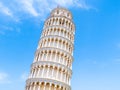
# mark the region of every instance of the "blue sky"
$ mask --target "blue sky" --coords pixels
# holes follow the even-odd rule
[[[34,58],[34,54],[37,47],[38,43],[44,23],[44,21],[49,15],[50,11],[58,5],[68,8],[72,12],[75,25],[76,25],[75,42],[73,69],[72,85],[72,90],[120,90],[120,1],[118,0],[61,0],[51,0],[53,1],[47,0],[0,0],[0,90],[24,90],[26,77],[29,73],[31,64]]]

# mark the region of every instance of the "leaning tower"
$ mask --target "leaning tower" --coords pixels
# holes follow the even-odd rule
[[[72,20],[72,16],[71,12],[66,9],[61,7],[58,7],[53,10],[47,20],[45,21],[41,37],[39,41],[37,49],[35,53],[35,57],[33,62],[31,66],[31,69],[30,74],[26,82],[26,90],[71,90],[71,86],[70,82],[72,74],[72,70],[73,54],[73,49],[74,40],[75,28],[74,24]]]

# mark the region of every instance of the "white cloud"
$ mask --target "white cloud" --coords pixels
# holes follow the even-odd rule
[[[0,80],[1,80],[5,79],[8,75],[5,73],[0,73]]]
[[[117,64],[120,64],[120,59],[115,59],[115,63]]]
[[[97,64],[97,61],[93,61],[93,64]]]
[[[57,4],[55,5],[58,5],[66,7],[72,6],[74,4],[74,0],[55,0],[53,1]],[[75,1],[76,1],[77,0],[75,0]]]
[[[88,10],[86,9],[91,9],[91,7],[90,6],[86,4],[85,0],[54,0],[56,4],[64,7],[76,7],[84,9]]]
[[[21,78],[24,82],[28,77],[28,73],[24,72],[23,74],[22,72]]]
[[[120,43],[119,44],[118,42],[117,47],[120,48]]]
[[[85,0],[13,0],[10,5],[6,3],[11,3],[9,2],[5,3],[5,5],[2,4],[4,3],[0,2],[0,12],[2,12],[4,14],[12,17],[15,18],[16,21],[19,21],[20,18],[25,18],[25,16],[28,17],[29,15],[34,17],[37,17],[42,19],[46,17],[46,16],[51,10],[59,5],[60,6],[67,8],[73,7],[80,8],[86,10],[93,9],[95,8],[93,8],[89,5],[87,4]],[[26,12],[28,15],[24,15]],[[9,7],[4,6],[7,5]]]
[[[11,16],[12,18],[13,14],[12,11],[7,7],[2,4],[2,2],[0,2],[0,12],[8,16]]]
[[[73,7],[80,8],[86,10],[93,9],[88,5],[86,4],[85,0],[16,0],[6,1],[2,0],[1,2],[0,0],[0,14],[1,12],[4,16],[5,15],[10,17],[4,20],[6,21],[4,25],[8,24],[6,23],[17,23],[15,24],[13,25],[17,27],[17,25],[15,25],[23,22],[21,21],[27,19],[28,19],[32,17],[32,19],[33,19],[39,23],[41,21],[45,20],[47,16],[53,8],[57,7],[58,5],[66,8],[72,8],[70,7],[75,8]],[[9,27],[9,28],[3,28],[0,30],[0,34],[5,34],[5,31],[14,31],[16,30],[12,30],[10,27],[14,27],[8,25],[5,27]],[[1,16],[0,19],[2,18]],[[4,29],[4,31],[2,30]]]
[[[13,16],[13,13],[12,12],[16,13],[18,16],[21,14],[23,15],[23,13],[29,13],[27,14],[34,16],[32,17],[37,17],[44,18],[46,15],[48,13],[54,8],[59,5],[60,6],[68,8],[73,7],[75,7],[87,10],[92,9],[89,5],[86,4],[85,0],[51,0],[53,1],[47,0],[21,0],[14,2],[15,1],[10,1],[13,2],[13,7],[15,7],[17,3],[17,7],[16,11],[15,8],[8,8],[1,3],[0,2],[0,6],[1,12],[2,12],[7,15],[12,16]]]
[[[0,84],[12,83],[8,80],[8,74],[3,72],[0,72]]]
[[[35,9],[33,5],[34,1],[33,3],[33,0],[22,0],[19,2],[23,5],[21,5],[23,10],[26,10],[24,11],[28,12],[34,16],[38,16],[38,13]]]
[[[15,32],[20,33],[21,31],[20,27],[16,26],[16,24],[14,24],[14,27],[13,27],[9,25],[0,25],[0,35],[4,35],[8,32]]]
[[[80,8],[87,9],[87,10],[92,8],[86,4],[85,0],[81,0],[80,2],[77,0],[75,0],[74,2],[74,6],[75,5]]]
[[[24,5],[21,5],[23,10],[24,11],[25,11],[34,17],[37,17],[37,19],[40,18],[40,20],[44,20],[50,11],[54,8],[58,6],[65,7],[65,8],[69,8],[74,7],[86,10],[95,9],[90,6],[86,4],[85,0],[51,0],[53,1],[47,0],[23,0],[19,2]]]

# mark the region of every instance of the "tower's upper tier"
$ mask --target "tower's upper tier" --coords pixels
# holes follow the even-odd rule
[[[66,9],[61,7],[56,7],[58,8],[53,9],[51,13],[51,16],[62,16],[67,18],[72,19],[72,16],[71,12]]]

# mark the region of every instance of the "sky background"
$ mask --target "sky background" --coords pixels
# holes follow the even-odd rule
[[[58,5],[68,8],[72,12],[73,16],[73,20],[75,24],[76,28],[75,39],[75,43],[73,69],[73,74],[71,84],[73,90],[120,90],[120,1],[118,0],[61,0],[0,0],[0,90],[24,90],[26,77],[29,73],[30,69],[30,65],[31,65],[34,58],[34,54],[37,48],[38,43],[42,30],[44,24],[44,20],[49,16],[50,11]]]

